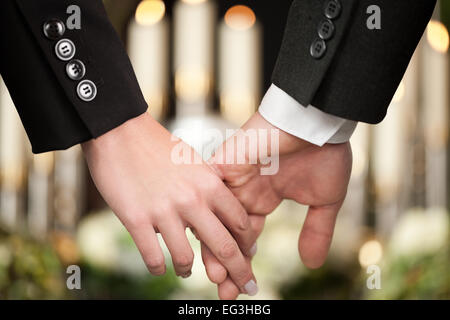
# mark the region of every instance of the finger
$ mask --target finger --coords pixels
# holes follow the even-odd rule
[[[166,270],[165,261],[164,255],[160,246],[157,236],[153,227],[151,224],[141,225],[138,227],[128,229],[149,271],[152,275],[159,276],[165,274]]]
[[[193,227],[189,227],[189,229],[190,229],[192,233],[199,242],[200,240],[200,239],[198,235],[198,234]]]
[[[221,180],[224,180],[225,178],[223,173],[219,166],[216,162],[216,155],[213,155],[206,163],[215,173]]]
[[[223,185],[223,187],[216,189],[213,195],[210,206],[213,212],[232,234],[239,246],[242,252],[247,256],[252,257],[252,248],[254,247],[257,237],[251,228],[251,225],[248,214],[242,205],[235,197],[230,190]]]
[[[158,223],[158,228],[167,246],[172,257],[173,264],[176,274],[181,277],[186,278],[190,276],[193,263],[194,255],[189,242],[186,236],[185,229],[181,221],[175,218],[168,218]]]
[[[218,285],[218,291],[219,299],[224,300],[236,300],[238,297],[240,293],[239,289],[229,277],[225,279],[225,281]]]
[[[255,236],[258,238],[261,234],[264,228],[265,223],[266,219],[266,216],[263,216],[255,214],[250,214],[249,216],[251,227]]]
[[[202,258],[206,271],[208,277],[210,281],[216,284],[220,284],[220,283],[224,282],[227,277],[227,270],[223,266],[212,253],[207,246],[203,243],[201,243]]]
[[[337,215],[343,202],[343,201],[332,205],[319,207],[310,207],[303,226],[299,239],[299,253],[303,262],[308,268],[315,269],[323,265],[326,259],[332,240]]]
[[[207,275],[211,282],[219,284],[223,283],[227,277],[227,271],[219,261],[204,243],[201,244],[202,250],[202,258],[206,271]],[[265,221],[265,217],[257,215],[251,215],[249,216],[252,228],[256,235],[259,236],[263,229]],[[253,257],[256,253],[257,249],[256,242],[254,246],[251,250]],[[240,289],[235,286],[238,290]]]
[[[220,222],[214,214],[207,209],[197,212],[197,214],[186,217],[193,221],[188,221],[195,229],[201,239],[214,255],[227,270],[231,278],[239,287],[241,292],[253,295],[257,293],[258,289],[249,263],[247,262],[234,239],[225,227]]]

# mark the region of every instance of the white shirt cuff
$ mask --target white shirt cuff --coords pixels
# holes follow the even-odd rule
[[[327,143],[343,143],[348,141],[352,135],[357,125],[357,122],[341,118],[324,112],[310,105],[306,108],[278,87],[272,84],[265,96],[259,108],[259,113],[271,124],[288,133],[318,146],[322,146]]]

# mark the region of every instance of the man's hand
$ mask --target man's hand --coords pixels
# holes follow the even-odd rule
[[[271,213],[280,203],[284,199],[291,199],[301,204],[308,205],[309,209],[299,240],[299,253],[305,265],[310,268],[318,268],[324,263],[330,246],[337,214],[345,198],[351,172],[352,160],[351,148],[349,143],[334,145],[329,144],[322,147],[315,146],[290,135],[280,131],[279,170],[276,175],[268,176],[260,175],[261,164],[224,164],[216,159],[223,159],[223,153],[228,152],[226,147],[220,148],[210,162],[216,171],[251,216],[255,236],[260,234],[264,223],[256,219]],[[208,274],[212,281],[219,284],[219,297],[227,299],[235,299],[239,293],[230,278],[226,279],[226,271],[214,257],[204,243],[203,258]],[[276,129],[257,113],[244,125],[243,130],[260,128],[267,129]]]
[[[131,234],[150,272],[155,275],[165,274],[165,264],[164,257],[155,232],[160,232],[171,254],[175,270],[178,276],[186,277],[190,276],[193,259],[193,253],[185,233],[186,226],[194,229],[199,238],[210,248],[212,253],[224,267],[241,293],[256,294],[257,288],[250,265],[242,253],[249,255],[255,239],[251,236],[249,218],[243,207],[207,164],[176,164],[171,160],[172,148],[183,141],[177,140],[146,113],[128,122],[100,137],[83,144],[83,148],[91,174],[98,189],[106,201]],[[240,243],[239,247],[234,238]]]

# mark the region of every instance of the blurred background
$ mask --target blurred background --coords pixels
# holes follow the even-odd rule
[[[450,0],[441,0],[390,107],[386,120],[379,126],[359,125],[353,137],[354,165],[348,196],[339,217],[330,255],[324,267],[314,271],[307,270],[300,261],[297,250],[297,240],[306,212],[305,207],[285,200],[269,218],[265,230],[258,243],[258,254],[253,262],[260,289],[258,299],[450,299],[449,152],[449,46]],[[175,277],[167,250],[168,274],[159,278],[149,275],[131,238],[102,200],[90,178],[79,146],[61,152],[33,155],[28,141],[7,90],[1,81],[0,93],[0,299],[131,299],[216,299],[216,288],[208,282],[202,265],[198,243],[188,231],[196,256],[192,277],[183,281]],[[105,5],[112,22],[127,48],[151,114],[173,132],[182,132],[181,137],[197,149],[209,139],[202,134],[207,128],[237,128],[253,114],[270,82],[270,77],[278,54],[291,1],[214,0],[104,0]],[[66,288],[66,267],[73,264],[80,265],[82,272],[82,289],[71,291]],[[369,290],[366,284],[370,264],[381,268],[381,290]]]

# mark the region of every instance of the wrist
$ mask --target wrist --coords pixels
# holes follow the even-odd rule
[[[251,130],[258,130],[258,138],[261,139],[261,134],[266,136],[268,148],[269,156],[273,156],[273,150],[272,145],[276,142],[278,145],[278,151],[278,155],[285,155],[305,149],[314,145],[304,140],[290,134],[280,129],[269,122],[257,112],[240,128],[244,131]],[[275,138],[279,141],[272,141]]]
[[[144,132],[156,126],[155,122],[147,112],[145,112],[139,116],[131,119],[125,122],[119,126],[94,139],[88,141],[81,144],[83,152],[87,155],[91,154],[96,151],[100,151],[105,152],[114,149],[119,146],[124,146],[132,141],[136,141],[136,138],[146,133]]]

